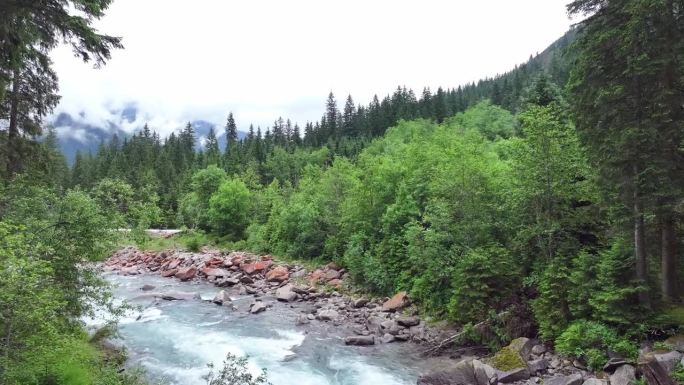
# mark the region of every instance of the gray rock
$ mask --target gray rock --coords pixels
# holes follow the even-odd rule
[[[354,308],[360,308],[365,306],[369,302],[367,298],[362,297],[355,300],[354,300],[353,304]]]
[[[497,371],[493,367],[478,360],[473,360],[472,362],[474,373],[476,380],[477,384],[487,385],[497,380]]]
[[[534,360],[528,362],[528,367],[530,371],[531,374],[535,374],[539,372],[544,371],[547,369],[549,365],[548,360],[544,359],[545,358],[542,358]]]
[[[528,338],[524,337],[520,337],[513,340],[508,346],[511,350],[518,352],[523,359],[524,360],[528,360],[534,345],[534,341]]]
[[[607,385],[607,382],[608,381],[595,378],[590,378],[586,380],[585,380],[583,384],[581,385]]]
[[[508,383],[526,380],[530,378],[530,371],[526,368],[518,368],[514,369],[504,372],[498,372],[498,381],[501,383]]]
[[[396,322],[400,325],[407,327],[415,326],[420,324],[420,320],[418,317],[414,316],[409,316],[411,317],[398,317],[396,318]]]
[[[385,343],[390,343],[395,341],[395,336],[391,334],[387,333],[385,333],[382,338],[382,342]]]
[[[226,304],[231,302],[231,300],[229,296],[226,292],[225,290],[220,290],[214,297],[212,301],[214,303],[218,305],[221,305]]]
[[[315,318],[314,314],[310,314],[312,313],[308,314],[307,315],[307,319],[312,320],[316,319]]]
[[[472,361],[460,361],[452,368],[447,370],[431,373],[426,375],[420,376],[417,382],[418,385],[488,385],[478,383],[475,374],[474,366]]]
[[[627,363],[629,362],[622,358],[610,358],[603,368],[604,371],[610,373],[614,372],[616,369],[624,365],[629,364]]]
[[[583,378],[581,373],[576,373],[566,376],[557,376],[545,379],[544,380],[544,385],[581,385],[583,382]]]
[[[306,315],[301,314],[296,318],[295,323],[295,325],[299,326],[303,325],[311,323],[310,322],[310,321]]]
[[[309,292],[309,287],[304,285],[294,285],[290,287],[292,291],[298,294],[308,294]]]
[[[223,287],[233,286],[239,283],[241,281],[237,278],[231,277],[227,278],[226,278],[218,282],[218,286]]]
[[[155,286],[147,284],[146,284],[141,287],[142,292],[143,291],[150,291],[155,289]]]
[[[261,302],[256,302],[251,305],[250,312],[252,314],[256,314],[266,310],[267,308],[267,306]]]
[[[635,369],[632,365],[623,365],[618,367],[612,375],[610,375],[610,385],[632,385],[636,384]]]
[[[340,314],[336,311],[331,309],[327,309],[323,310],[319,310],[316,315],[316,319],[323,321],[332,321],[337,319],[339,315]]]
[[[374,336],[349,336],[344,339],[346,345],[359,346],[365,346],[374,345],[375,341]]]
[[[277,300],[286,302],[290,302],[296,300],[298,296],[298,294],[293,291],[292,290],[292,286],[290,285],[286,285],[276,290],[276,296]]]
[[[677,365],[682,359],[682,353],[675,351],[671,351],[671,352],[659,354],[652,354],[656,360],[667,372],[671,374],[674,370]]]
[[[536,344],[538,345],[533,346],[531,352],[532,354],[539,355],[546,353],[547,349],[545,345],[541,344]]]

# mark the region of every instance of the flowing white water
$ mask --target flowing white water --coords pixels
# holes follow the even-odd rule
[[[246,308],[254,298],[246,297],[234,299],[239,309],[234,311],[227,307],[220,307],[202,300],[162,301],[140,290],[141,285],[148,284],[156,286],[154,293],[186,293],[189,299],[196,292],[203,298],[211,298],[219,289],[205,283],[184,283],[151,275],[128,277],[108,275],[108,279],[115,285],[115,297],[141,307],[119,321],[120,342],[127,348],[131,366],[142,366],[153,380],[162,380],[175,385],[197,385],[207,383],[201,377],[208,372],[206,364],[212,362],[219,367],[227,352],[240,356],[249,355],[249,369],[256,374],[263,368],[267,368],[269,381],[276,385],[348,385],[357,384],[390,385],[415,384],[421,364],[413,348],[408,345],[393,344],[370,347],[345,347],[333,325],[314,324],[297,328],[294,321],[299,311],[279,302],[264,313],[249,315]]]

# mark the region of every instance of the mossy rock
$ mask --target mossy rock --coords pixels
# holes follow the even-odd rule
[[[680,352],[684,352],[684,335],[679,334],[677,335],[672,336],[665,340],[665,344],[667,344],[672,347],[672,349],[676,350]]]
[[[498,352],[489,360],[489,364],[495,368],[501,371],[509,371],[514,369],[525,368],[527,367],[526,363],[518,352],[509,346],[503,348]]]

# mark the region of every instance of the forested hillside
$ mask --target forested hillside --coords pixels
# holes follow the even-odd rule
[[[3,46],[2,87],[0,117],[10,123],[0,138],[3,182],[0,212],[1,304],[16,303],[3,307],[0,379],[21,384],[25,377],[49,383],[31,363],[48,348],[30,338],[46,335],[65,349],[85,343],[74,321],[88,312],[87,301],[105,300],[94,277],[77,267],[79,262],[104,256],[117,227],[130,227],[136,240],[144,245],[146,227],[187,228],[196,249],[203,242],[319,263],[333,261],[345,267],[359,288],[375,295],[389,295],[403,289],[426,314],[465,328],[470,343],[499,346],[520,335],[538,336],[564,354],[581,359],[592,369],[601,368],[611,354],[636,360],[639,340],[662,339],[682,327],[684,176],[684,5],[682,1],[610,1],[577,0],[567,5],[571,15],[587,15],[587,19],[539,55],[507,73],[455,88],[415,91],[401,87],[384,98],[375,97],[369,105],[356,105],[351,96],[339,102],[331,91],[321,120],[301,125],[279,117],[271,127],[238,128],[231,112],[226,119],[226,148],[219,147],[216,132],[210,130],[204,148],[198,152],[193,124],[163,139],[148,125],[131,137],[114,137],[91,155],[79,154],[70,170],[58,150],[53,130],[38,142],[42,118],[55,104],[55,84],[44,52]],[[109,37],[78,30],[75,45],[88,58],[104,61],[119,41]],[[109,2],[74,2],[97,17]],[[57,354],[44,358],[54,372],[62,376],[65,364]],[[40,27],[28,28],[28,46],[45,42]],[[44,24],[19,7],[14,20]],[[66,308],[54,327],[44,328],[42,320]],[[63,33],[59,13],[48,39]],[[24,79],[43,79],[36,90]],[[14,302],[29,292],[34,301]],[[249,132],[245,139],[238,139],[238,129]]]

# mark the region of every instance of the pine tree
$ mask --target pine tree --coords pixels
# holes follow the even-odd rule
[[[337,124],[338,118],[338,113],[336,101],[332,91],[329,94],[326,104],[325,123],[325,133],[326,137],[335,137],[339,135]]]
[[[343,112],[342,121],[342,130],[343,136],[348,136],[352,137],[358,135],[358,134],[355,130],[354,124],[355,112],[356,107],[355,106],[351,95],[348,95],[345,104]]]
[[[206,165],[219,165],[221,156],[217,138],[213,127],[210,127],[206,140],[205,145],[205,155]]]

